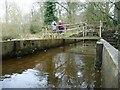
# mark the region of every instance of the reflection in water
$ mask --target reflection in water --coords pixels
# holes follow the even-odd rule
[[[15,74],[10,76],[10,78],[4,79],[2,85],[4,86],[2,87],[9,88],[19,88],[17,87],[21,88],[23,87],[26,88],[28,87],[33,88],[31,87],[37,88],[38,86],[41,87],[45,87],[47,84],[47,75],[42,75],[39,71],[31,69],[29,69],[25,71],[21,74]]]
[[[90,43],[92,42],[86,43],[88,42],[84,43],[77,43],[74,47],[74,44],[72,44],[68,46],[60,47],[48,50],[44,52],[37,53],[34,55],[32,55],[17,59],[4,60],[3,63],[3,76],[1,77],[1,81],[3,85],[3,88],[46,88],[50,87],[67,88],[72,88],[70,87],[79,88],[100,88],[101,83],[100,80],[100,72],[99,72],[94,69],[95,49],[95,43]]]

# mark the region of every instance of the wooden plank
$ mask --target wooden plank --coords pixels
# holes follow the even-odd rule
[[[63,39],[80,39],[83,40],[81,39],[92,40],[99,40],[101,38],[99,37],[68,37]]]

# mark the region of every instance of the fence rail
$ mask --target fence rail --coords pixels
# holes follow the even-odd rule
[[[71,36],[75,34],[79,34],[81,36],[79,37],[84,37],[91,36],[91,37],[96,35],[97,37],[101,37],[101,34],[104,29],[103,28],[103,24],[101,20],[99,23],[99,25],[95,26],[97,25],[92,25],[85,22],[82,22],[78,24],[63,24],[64,30],[58,30],[57,28],[56,32],[53,33],[51,29],[46,27],[43,28],[42,33],[43,33],[42,38],[60,38],[67,37]],[[59,31],[62,31],[62,33],[59,33]],[[58,25],[57,26],[58,28]]]

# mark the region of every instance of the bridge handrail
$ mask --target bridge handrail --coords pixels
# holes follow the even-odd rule
[[[77,32],[77,34],[82,32],[83,36],[83,37],[87,35],[87,33],[91,33],[89,32],[93,33],[96,32],[94,33],[98,33],[99,37],[101,37],[101,34],[103,30],[102,20],[101,22],[100,20],[99,25],[92,25],[85,22],[83,22],[72,24],[63,24],[64,30],[58,30],[58,26],[59,26],[61,25],[57,25],[57,29],[56,32],[62,31],[64,34],[70,33],[68,34],[72,33],[70,34],[76,34]],[[43,30],[44,34],[46,35],[50,35],[53,34],[51,35],[55,34],[51,32],[53,31],[47,27],[44,26],[43,28],[46,30]],[[73,27],[74,26],[76,27]]]

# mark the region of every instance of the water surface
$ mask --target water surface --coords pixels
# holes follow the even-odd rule
[[[67,46],[54,48],[53,49],[45,50],[41,52],[36,53],[33,55],[31,55],[23,57],[19,57],[12,59],[7,60],[3,60],[2,65],[2,75],[1,80],[3,89],[4,88],[51,88],[49,87],[56,88],[100,88],[101,86],[101,82],[100,77],[101,79],[100,71],[94,69],[94,62],[96,54],[96,46],[95,42],[84,42],[86,43],[81,42],[76,44],[71,44]]]

